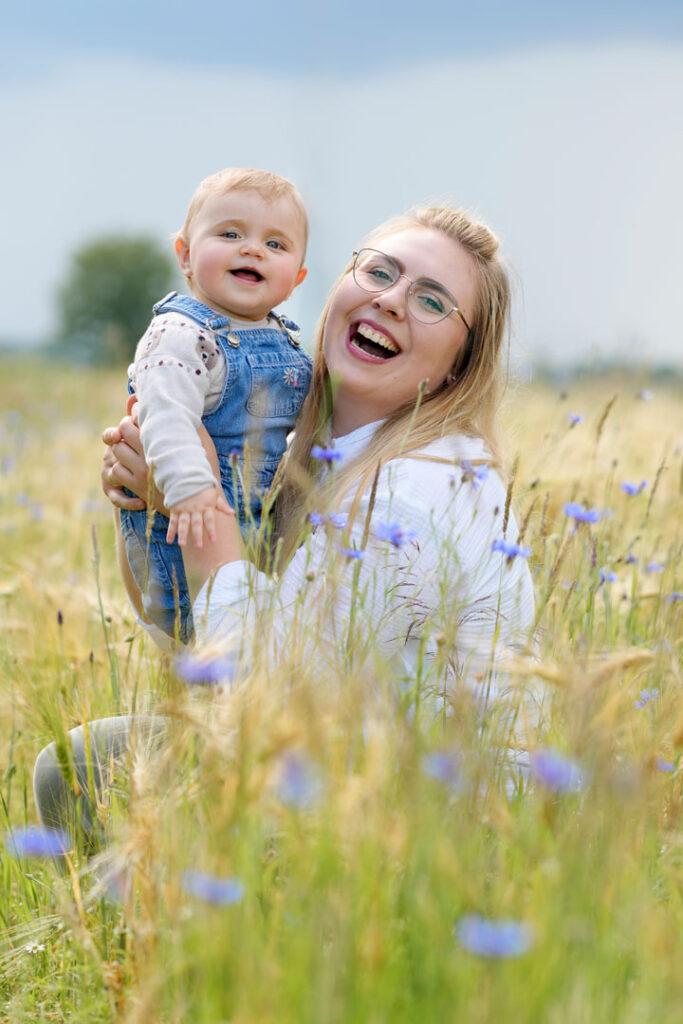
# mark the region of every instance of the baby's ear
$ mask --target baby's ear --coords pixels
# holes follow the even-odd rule
[[[190,250],[188,245],[182,237],[178,237],[175,242],[174,246],[179,267],[183,275],[187,277],[191,276]]]

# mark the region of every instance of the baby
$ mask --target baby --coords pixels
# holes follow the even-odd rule
[[[214,511],[235,509],[243,534],[259,524],[264,491],[270,486],[310,384],[311,360],[299,347],[299,330],[293,322],[273,312],[307,275],[303,265],[307,240],[307,220],[301,197],[289,181],[266,171],[229,168],[203,180],[193,197],[174,245],[178,262],[192,296],[171,293],[154,306],[154,317],[137,347],[134,363],[129,368],[130,386],[139,403],[138,416],[145,454],[170,514],[168,519],[157,513],[149,525],[146,511],[121,511],[121,526],[131,570],[141,592],[146,617],[164,632],[187,643],[192,633],[191,607],[180,548],[190,534],[199,547],[205,534],[214,540]],[[197,431],[203,422],[216,447],[221,475],[221,492]]]

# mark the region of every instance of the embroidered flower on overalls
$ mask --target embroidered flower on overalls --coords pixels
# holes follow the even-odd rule
[[[293,367],[284,367],[284,384],[291,385],[297,387],[298,385],[298,381],[297,370]]]

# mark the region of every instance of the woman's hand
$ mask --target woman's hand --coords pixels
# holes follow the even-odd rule
[[[132,414],[123,418],[118,426],[106,428],[102,435],[102,439],[107,448],[102,459],[101,480],[103,492],[115,507],[130,510],[138,510],[146,508],[149,491],[149,472],[143,451],[135,415],[136,409],[132,408]],[[158,511],[166,512],[162,493],[154,488],[153,505]],[[131,497],[124,492],[124,487],[140,497]]]

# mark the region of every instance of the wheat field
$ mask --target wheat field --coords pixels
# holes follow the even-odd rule
[[[5,839],[0,848],[0,1022],[117,1021],[173,1024],[464,1021],[678,1023],[683,1008],[682,619],[683,406],[679,383],[628,376],[509,386],[504,409],[512,498],[537,590],[537,647],[510,666],[511,677],[541,693],[542,713],[534,727],[532,773],[510,787],[490,767],[499,732],[465,720],[424,727],[413,708],[378,698],[364,668],[332,681],[292,676],[291,660],[255,672],[240,688],[190,687],[139,632],[114,565],[112,513],[99,489],[100,431],[118,419],[126,400],[123,375],[5,359],[2,365],[0,415],[0,791]],[[170,721],[167,744],[155,755],[136,743],[128,770],[99,810],[109,843],[90,861],[74,847],[65,863],[14,855],[10,833],[36,823],[31,777],[38,750],[77,724],[110,714],[155,709]],[[566,505],[601,511],[595,523],[573,518]]]

